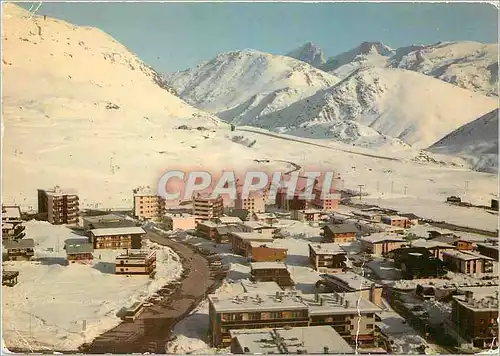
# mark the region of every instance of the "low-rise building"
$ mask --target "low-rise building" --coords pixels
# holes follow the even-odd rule
[[[338,293],[302,295],[296,291],[278,291],[273,295],[262,293],[245,293],[236,297],[209,295],[209,333],[212,345],[216,347],[226,346],[231,343],[230,331],[246,329],[285,328],[316,326],[329,326],[339,333],[345,341],[352,345],[357,341],[361,348],[373,344],[375,335],[375,313],[381,312],[381,308],[366,300],[359,297],[357,293]]]
[[[444,251],[442,255],[443,257],[443,261],[452,271],[461,273],[465,274],[486,273],[495,273],[494,259],[481,255],[477,253],[468,251]]]
[[[280,262],[286,259],[288,250],[272,243],[265,243],[253,241],[249,241],[250,246],[247,250],[248,255],[244,257],[249,257],[252,262]]]
[[[478,252],[482,255],[493,259],[498,262],[499,260],[499,248],[498,244],[486,243],[476,243]]]
[[[127,227],[136,226],[135,222],[131,220],[127,220],[120,216],[115,214],[104,214],[106,215],[90,216],[86,216],[82,218],[83,227],[87,234],[93,229],[106,228],[123,227]]]
[[[353,211],[352,214],[358,218],[359,218],[373,222],[381,222],[381,219],[383,214],[377,211],[373,211],[367,210],[369,211],[365,211],[361,210],[363,211]]]
[[[311,326],[309,327],[303,327],[264,329],[243,329],[230,331],[231,339],[231,353],[234,354],[354,354],[353,348],[330,326]]]
[[[429,251],[431,255],[438,259],[443,260],[443,253],[446,251],[451,251],[456,250],[456,247],[452,245],[436,241],[430,240],[420,239],[415,240],[411,241],[410,245],[413,247],[420,247],[425,248]]]
[[[397,268],[401,269],[402,277],[405,279],[422,278],[439,278],[446,274],[444,262],[433,256],[427,248],[421,247],[405,247],[403,248],[396,249],[390,252],[390,256],[394,259],[395,265]]]
[[[45,220],[52,224],[77,224],[79,217],[79,198],[76,191],[72,189],[62,189],[57,186],[52,189],[38,189],[38,214],[40,219]]]
[[[239,225],[235,225],[229,224],[231,225],[220,225],[215,228],[215,239],[216,243],[231,243],[229,235],[232,232],[243,232],[243,228]]]
[[[428,230],[428,235],[429,239],[446,238],[456,238],[456,237],[453,232],[449,232],[441,230]],[[443,242],[448,242],[446,241],[440,241]]]
[[[294,211],[293,210],[291,215],[292,219],[297,220],[303,222],[312,222],[319,221],[324,214],[321,210],[313,209],[306,209],[304,210],[300,210]]]
[[[269,295],[274,295],[278,292],[282,292],[283,290],[277,283],[273,281],[265,282],[251,282],[247,280],[243,280],[241,283],[243,289],[245,293],[251,293],[255,295],[257,293]]]
[[[192,230],[196,228],[196,224],[194,216],[190,214],[178,213],[180,214],[175,213],[171,214],[165,214],[163,218],[163,222],[166,230],[172,230],[170,231],[179,230]]]
[[[273,237],[253,232],[230,232],[228,235],[231,242],[233,252],[242,256],[249,256],[249,251],[251,247],[249,242],[269,243],[273,243]]]
[[[323,243],[321,244],[309,244],[309,260],[311,264],[316,271],[328,273],[332,273],[342,271],[346,266],[346,252],[336,243]]]
[[[237,225],[241,226],[243,232],[252,232],[257,233],[268,236],[273,236],[274,234],[278,229],[278,227],[269,225],[256,221],[247,221]]]
[[[159,221],[164,215],[166,211],[166,202],[165,198],[147,191],[141,191],[135,190],[133,198],[134,200],[133,213],[136,218],[144,220],[150,220]]]
[[[498,287],[484,287],[480,289],[476,288],[476,292],[466,291],[465,295],[453,296],[454,300],[452,304],[452,315],[451,320],[456,332],[464,339],[475,347],[482,348],[498,347],[498,318],[499,314],[498,293]]]
[[[388,215],[382,217],[381,222],[391,226],[401,227],[399,228],[406,228],[404,229],[411,227],[411,223],[409,219],[406,217],[401,216],[397,215]]]
[[[355,237],[359,230],[352,224],[328,224],[322,227],[323,233],[323,242],[330,243],[345,243],[354,241]]]
[[[23,260],[30,260],[34,255],[34,248],[35,244],[33,239],[20,239],[22,240],[15,241],[11,240],[3,241],[3,256],[4,260],[16,261]]]
[[[360,293],[361,298],[363,298],[378,306],[383,307],[382,298],[383,286],[353,272],[348,271],[346,272],[342,272],[331,274],[321,274],[321,280],[316,283],[318,287],[325,286],[327,290],[340,293],[347,293],[356,292]]]
[[[497,211],[499,210],[498,199],[491,199],[491,203],[490,206],[492,210],[496,210]]]
[[[385,255],[394,250],[402,247],[407,241],[394,235],[382,233],[373,234],[373,235],[365,236],[360,238],[361,244],[363,250],[368,253],[376,256],[380,256]]]
[[[416,215],[412,213],[404,213],[402,214],[398,214],[402,217],[405,217],[409,219],[411,225],[418,225],[421,221],[422,219]]]
[[[196,221],[196,231],[202,236],[210,240],[215,240],[216,238],[216,234],[217,234],[216,230],[220,225],[210,220],[200,220]]]
[[[292,279],[285,263],[281,262],[255,262],[251,264],[251,275],[250,280],[257,282],[266,282],[273,281],[277,283],[281,288],[290,287],[294,286],[295,284]]]
[[[197,196],[193,197],[192,204],[194,218],[198,221],[203,220],[207,220],[212,219],[223,216],[224,210],[224,204],[222,196],[219,196],[214,198],[207,196],[198,194]]]
[[[90,241],[92,242],[94,249],[140,249],[142,245],[142,238],[146,233],[144,229],[140,227],[118,227],[114,228],[103,228],[90,230]]]
[[[127,252],[116,257],[115,268],[115,274],[136,275],[148,275],[153,279],[156,269],[156,251],[127,250]]]
[[[275,224],[279,222],[279,221],[277,217],[274,213],[261,212],[259,213],[253,213],[252,216],[252,220],[260,222],[269,225]]]
[[[94,249],[92,243],[70,243],[65,245],[66,254],[67,256],[67,260],[71,262],[80,261],[84,262],[93,260],[93,255]]]

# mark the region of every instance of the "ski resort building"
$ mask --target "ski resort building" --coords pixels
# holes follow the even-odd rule
[[[321,244],[309,244],[309,259],[310,263],[316,271],[327,273],[341,272],[346,266],[345,262],[346,260],[346,253],[338,244],[334,243],[323,243]]]
[[[193,197],[192,203],[193,215],[197,221],[202,220],[207,220],[212,219],[223,216],[224,211],[224,207],[223,198],[220,196],[213,198],[200,195]]]
[[[65,248],[68,261],[73,262],[79,261],[86,262],[93,260],[93,255],[94,249],[92,243],[70,243],[65,244]]]
[[[79,198],[76,191],[72,189],[62,189],[57,186],[52,189],[46,190],[42,189],[38,189],[38,214],[40,219],[45,220],[54,225],[63,224],[77,224],[79,217]]]
[[[127,250],[127,252],[116,257],[115,266],[115,274],[136,275],[149,275],[152,279],[155,273],[156,267],[156,251]]]
[[[359,230],[352,224],[346,224],[329,224],[323,227],[322,226],[323,234],[323,242],[328,243],[344,243],[354,241],[355,237]]]
[[[259,212],[265,212],[266,195],[256,192],[250,192],[247,198],[242,198],[241,194],[238,192],[235,202],[235,208],[239,209],[248,210],[249,214],[253,214]]]
[[[166,211],[166,201],[163,197],[147,192],[143,192],[135,191],[134,194],[134,202],[133,213],[136,218],[144,220],[151,220],[158,221],[162,218]]]
[[[135,226],[133,227],[127,227],[105,228],[90,230],[90,239],[94,249],[140,249],[142,245],[142,238],[146,233],[144,229]]]

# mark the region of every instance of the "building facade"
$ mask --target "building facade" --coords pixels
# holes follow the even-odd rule
[[[52,189],[45,190],[43,189],[38,189],[38,214],[40,219],[45,220],[54,225],[65,224],[77,224],[79,217],[79,198],[75,190],[63,190],[57,186]]]
[[[251,214],[262,212],[265,212],[266,195],[262,194],[254,193],[251,192],[247,198],[242,198],[241,193],[238,193],[235,202],[235,208],[238,209],[247,210]]]
[[[272,244],[250,241],[250,247],[247,251],[248,255],[245,257],[249,257],[252,262],[281,262],[285,260],[287,256],[287,249],[276,246]]]
[[[135,251],[127,251],[126,253],[118,255],[115,262],[115,274],[136,275],[148,275],[153,278],[156,270],[156,251]]]
[[[383,216],[381,220],[383,224],[384,223],[388,225],[403,228],[410,228],[412,224],[411,223],[410,219],[406,217],[395,215],[390,215],[388,216]]]
[[[325,211],[334,211],[338,209],[339,202],[341,198],[341,195],[337,193],[330,193],[328,197],[322,197],[322,188],[315,186],[313,189],[313,198],[311,202],[312,206]]]
[[[358,229],[352,224],[329,224],[321,228],[323,231],[323,242],[328,243],[345,243],[354,241],[357,233],[358,233]]]
[[[196,228],[196,224],[194,216],[189,214],[179,213],[179,214],[176,213],[172,214],[168,214],[163,217],[163,221],[166,230],[192,230]]]
[[[140,249],[142,245],[142,237],[146,234],[145,230],[140,227],[120,227],[116,228],[108,228],[94,229],[90,231],[90,239],[94,249]]]
[[[294,286],[295,284],[292,279],[285,263],[281,262],[255,262],[250,264],[251,268],[250,276],[250,280],[254,282],[274,282],[278,284],[281,288],[286,288]]]
[[[224,207],[223,198],[220,196],[213,198],[199,195],[193,198],[192,203],[193,215],[197,221],[202,220],[207,220],[212,219],[223,216],[224,211]]]
[[[444,251],[443,254],[443,261],[447,266],[451,270],[455,272],[466,274],[485,273],[495,273],[495,261],[491,258],[478,254],[474,252],[466,251]]]
[[[34,255],[34,239],[22,239],[18,241],[3,241],[3,260],[16,261],[26,260],[30,260]]]
[[[385,234],[374,234],[369,236],[365,236],[361,238],[361,246],[364,251],[375,256],[381,256],[385,255],[394,250],[402,247],[407,242],[403,239]]]
[[[144,220],[160,220],[166,212],[166,200],[162,197],[157,195],[146,193],[138,193],[134,193],[134,202],[133,213],[136,218]]]
[[[230,232],[228,235],[229,239],[231,242],[233,252],[242,256],[249,256],[251,247],[250,242],[256,242],[264,244],[273,242],[273,238],[269,236],[264,235],[252,232]]]
[[[325,243],[323,244],[309,244],[309,259],[310,263],[316,271],[328,273],[332,273],[342,271],[346,266],[346,252],[340,248],[339,244],[333,243]]]

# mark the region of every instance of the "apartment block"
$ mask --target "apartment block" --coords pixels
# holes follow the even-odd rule
[[[297,291],[278,291],[273,295],[261,293],[247,293],[234,297],[209,295],[209,333],[213,346],[227,346],[231,344],[231,334],[232,330],[251,329],[286,328],[316,326],[330,326],[349,344],[354,344],[357,338],[361,347],[372,345],[374,341],[375,321],[375,313],[380,312],[381,308],[366,300],[360,299],[358,293],[349,293],[309,294],[303,295]]]
[[[205,196],[199,195],[193,198],[192,203],[193,215],[197,221],[200,220],[207,220],[212,219],[223,216],[224,211],[224,207],[223,198],[219,196],[215,198]]]
[[[316,271],[328,273],[341,272],[346,266],[345,262],[346,260],[346,253],[338,244],[334,243],[323,243],[321,244],[309,244],[309,259],[310,263]]]
[[[57,186],[52,189],[45,190],[43,189],[38,189],[38,210],[39,218],[45,220],[54,225],[63,224],[77,224],[79,217],[79,198],[75,190],[69,189],[62,189]]]
[[[465,295],[454,296],[452,307],[452,315],[451,320],[456,332],[464,339],[475,347],[482,348],[498,347],[498,336],[499,332],[498,327],[499,308],[498,297],[498,287],[483,287],[481,288],[476,288],[476,293],[470,290],[465,291]]]
[[[134,193],[134,204],[133,213],[136,218],[146,220],[153,220],[158,221],[162,218],[166,211],[166,200],[162,197],[157,195],[146,193],[138,193]]]
[[[90,239],[93,245],[94,249],[140,249],[142,245],[142,237],[146,234],[145,230],[140,227],[118,227],[116,228],[108,228],[94,229],[90,231]]]
[[[313,206],[324,211],[333,211],[338,209],[339,202],[341,199],[341,195],[338,193],[331,193],[324,197],[322,195],[322,191],[321,187],[315,186],[313,189],[313,199],[311,202],[312,206]]]
[[[115,268],[115,274],[136,275],[148,275],[153,278],[156,270],[156,251],[141,251],[127,250],[127,252],[116,257]]]
[[[166,230],[192,230],[196,228],[196,224],[194,216],[190,214],[180,213],[173,213],[171,214],[167,214],[163,217],[163,221]]]
[[[265,212],[266,195],[252,192],[246,198],[242,198],[241,193],[237,194],[235,202],[235,208],[240,209],[247,210],[251,214],[261,212]]]

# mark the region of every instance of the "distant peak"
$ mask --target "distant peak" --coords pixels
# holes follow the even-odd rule
[[[314,66],[321,66],[325,61],[324,55],[322,50],[316,44],[312,42],[307,42],[296,49],[288,53],[286,56],[294,58],[305,62],[310,64]]]
[[[392,55],[394,50],[391,48],[385,45],[381,42],[374,42],[364,41],[358,46],[359,52],[358,50],[359,54],[374,54],[376,53],[383,56],[387,56]]]

